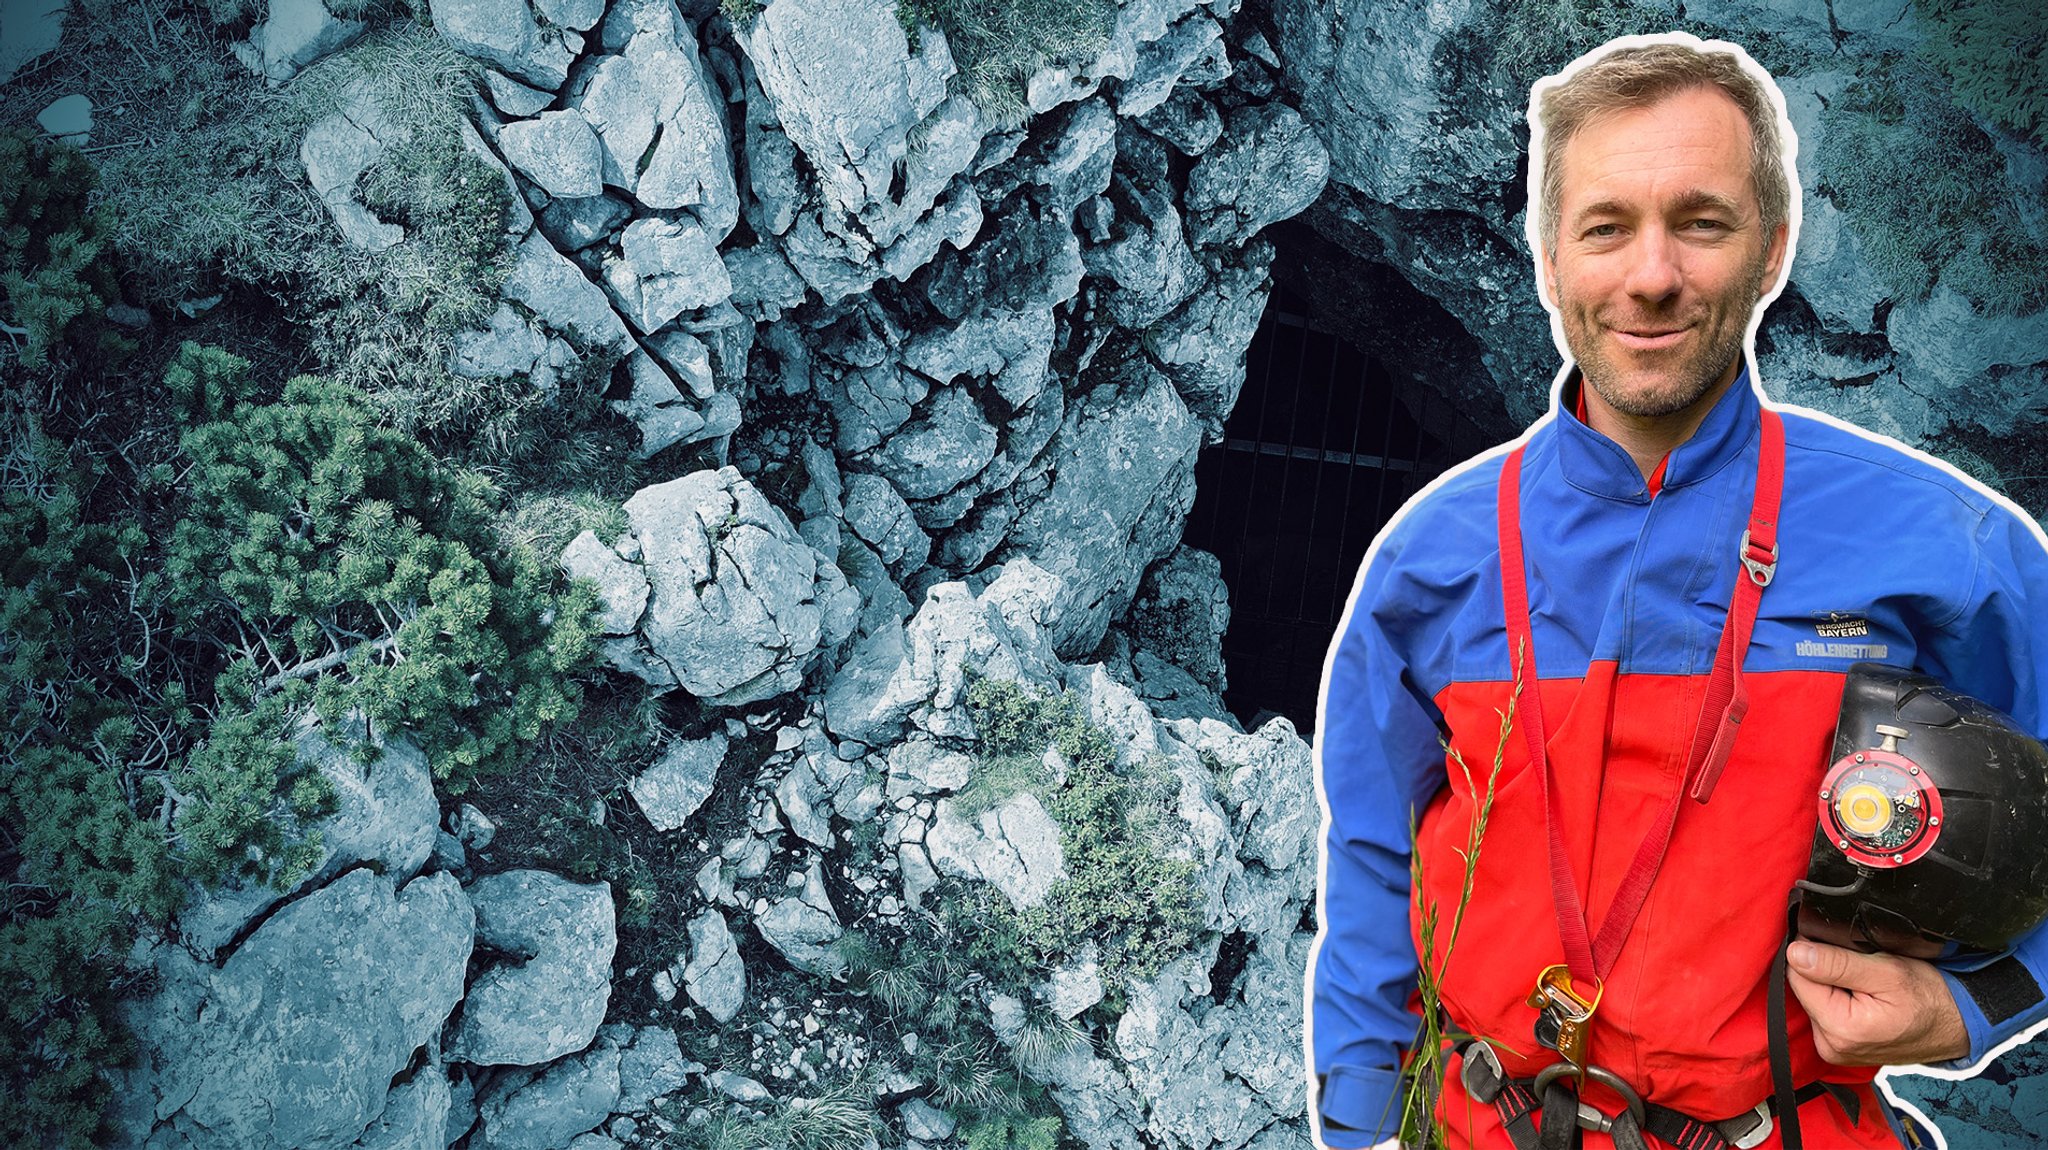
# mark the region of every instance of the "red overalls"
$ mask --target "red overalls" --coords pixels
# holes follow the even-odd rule
[[[1710,680],[1698,675],[1622,675],[1614,662],[1595,660],[1581,680],[1541,682],[1541,723],[1554,780],[1547,822],[1542,776],[1524,740],[1531,708],[1524,702],[1514,732],[1501,741],[1499,715],[1510,703],[1509,683],[1454,683],[1435,696],[1465,767],[1447,761],[1448,786],[1427,808],[1416,837],[1423,877],[1417,906],[1433,903],[1440,919],[1430,969],[1442,969],[1441,1002],[1455,1027],[1492,1042],[1509,1079],[1529,1079],[1560,1058],[1535,1040],[1529,995],[1541,970],[1564,959],[1549,843],[1556,826],[1589,930],[1598,934],[1638,856],[1647,830],[1662,823],[1688,781],[1688,757]],[[1779,671],[1744,676],[1749,708],[1722,773],[1732,784],[1707,804],[1683,799],[1649,891],[1613,959],[1590,1033],[1588,1061],[1619,1076],[1644,1099],[1708,1122],[1739,1116],[1772,1093],[1766,1003],[1770,966],[1783,941],[1787,893],[1806,865],[1815,800],[1839,706],[1842,676],[1825,672]],[[1794,1082],[1852,1083],[1861,1101],[1855,1118],[1825,1094],[1799,1108],[1806,1146],[1897,1148],[1871,1083],[1876,1069],[1832,1067],[1815,1052],[1807,1018],[1794,1001],[1788,1008]],[[1494,1108],[1466,1097],[1454,1059],[1440,1112],[1454,1147],[1510,1145]],[[1463,851],[1496,754],[1503,763],[1456,949],[1447,963],[1442,951],[1464,879]],[[1611,1115],[1625,1106],[1618,1093],[1589,1082],[1584,1098]],[[1519,562],[1519,544],[1503,521],[1503,553]],[[1587,1132],[1585,1146],[1610,1145],[1607,1135]],[[1761,1146],[1782,1145],[1776,1125]]]

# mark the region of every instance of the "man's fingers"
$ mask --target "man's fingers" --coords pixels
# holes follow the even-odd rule
[[[1883,955],[1873,955],[1830,945],[1801,940],[1791,944],[1787,956],[1789,970],[1813,982],[1854,991],[1875,992],[1896,988],[1901,981],[1895,960]]]
[[[1824,1028],[1835,1022],[1849,1001],[1845,997],[1838,1004],[1837,1000],[1844,993],[1833,985],[1806,978],[1796,970],[1789,970],[1786,984],[1796,999],[1817,1027]]]

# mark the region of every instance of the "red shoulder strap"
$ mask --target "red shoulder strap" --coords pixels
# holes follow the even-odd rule
[[[1643,839],[1595,940],[1590,934],[1552,799],[1555,781],[1547,755],[1547,729],[1543,715],[1527,596],[1527,574],[1520,529],[1519,490],[1524,447],[1517,447],[1505,461],[1498,488],[1498,522],[1504,610],[1512,670],[1520,692],[1517,704],[1533,770],[1538,770],[1544,808],[1553,896],[1567,965],[1574,979],[1597,979],[1612,966],[1660,868],[1685,792],[1701,802],[1709,800],[1730,755],[1748,704],[1740,669],[1752,636],[1762,591],[1774,577],[1778,553],[1776,532],[1784,474],[1783,422],[1774,410],[1761,412],[1761,444],[1750,521],[1737,550],[1740,566],[1701,711],[1691,743],[1685,778],[1691,782],[1674,794],[1670,806]]]

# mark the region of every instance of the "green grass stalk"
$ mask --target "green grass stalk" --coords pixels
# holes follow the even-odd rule
[[[1418,904],[1418,988],[1422,1015],[1406,1076],[1407,1084],[1401,1103],[1400,1141],[1404,1147],[1427,1150],[1448,1145],[1448,1131],[1436,1112],[1447,1069],[1446,1055],[1456,1036],[1447,1031],[1440,993],[1472,897],[1477,867],[1524,682],[1519,669],[1523,662],[1520,656],[1507,707],[1498,713],[1502,721],[1484,792],[1475,809],[1465,845],[1457,850],[1464,864],[1460,891],[1442,952],[1432,965],[1441,908],[1423,894],[1424,871],[1419,843],[1411,816],[1411,885]],[[1449,761],[1459,769],[1469,793],[1478,794],[1472,772],[1463,755],[1446,741],[1444,745]]]

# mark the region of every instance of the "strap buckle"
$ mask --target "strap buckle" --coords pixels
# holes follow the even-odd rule
[[[1489,1042],[1482,1040],[1475,1040],[1463,1047],[1460,1077],[1467,1092],[1483,1104],[1492,1105],[1508,1081],[1504,1068]]]
[[[1544,1069],[1535,1079],[1533,1091],[1540,1100],[1551,1084],[1567,1076],[1575,1076],[1575,1093],[1577,1076],[1588,1078],[1614,1091],[1624,1099],[1626,1112],[1634,1121],[1636,1128],[1641,1130],[1646,1120],[1646,1109],[1640,1096],[1620,1077],[1603,1067],[1589,1064],[1581,1068],[1566,1062],[1557,1062]],[[1608,1115],[1581,1098],[1577,1102],[1577,1120],[1579,1128],[1598,1133],[1611,1133],[1619,1115]]]
[[[1750,530],[1744,529],[1739,550],[1740,558],[1751,580],[1759,587],[1766,587],[1772,582],[1778,562],[1779,550],[1775,541],[1767,552],[1753,543]]]
[[[1733,1150],[1751,1150],[1766,1140],[1772,1131],[1774,1123],[1770,1099],[1767,1098],[1749,1110],[1716,1124],[1715,1127]]]

